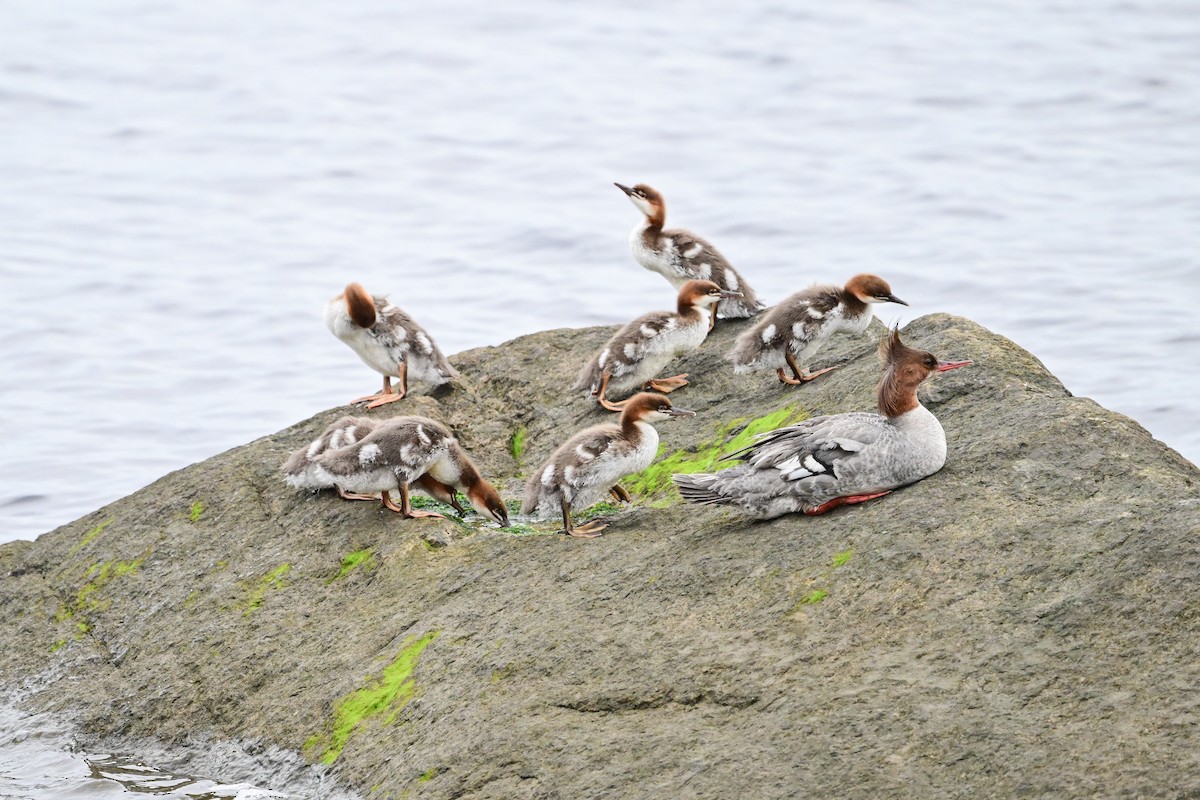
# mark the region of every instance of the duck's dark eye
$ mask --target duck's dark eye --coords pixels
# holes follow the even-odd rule
[[[925,365],[930,368],[936,368],[938,364],[937,359],[932,356],[930,356],[925,359]]]
[[[672,407],[663,405],[659,407],[659,411],[663,413],[667,413],[670,409]]]

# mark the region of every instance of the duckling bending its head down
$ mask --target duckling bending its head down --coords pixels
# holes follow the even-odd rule
[[[335,426],[346,421],[354,422],[356,432],[362,420],[347,418],[336,423],[306,449],[297,451],[284,466],[287,482],[294,487],[313,489],[336,487],[341,495],[350,499],[370,499],[377,491],[384,506],[408,518],[443,516],[437,513],[416,510],[411,507],[409,492],[412,485],[418,485],[438,499],[449,502],[460,489],[478,512],[505,527],[509,525],[506,507],[495,488],[483,478],[474,462],[446,427],[433,419],[417,416],[400,416],[375,424],[369,431],[348,441],[344,433],[335,441]],[[401,494],[399,507],[390,498],[392,490]],[[321,441],[342,446],[322,449]]]
[[[286,483],[295,488],[317,491],[328,488],[334,488],[341,498],[348,500],[378,500],[374,494],[359,494],[349,493],[340,485],[329,483],[330,475],[318,462],[318,457],[328,451],[333,451],[355,443],[379,426],[379,422],[367,417],[346,416],[330,424],[321,435],[307,446],[296,451],[283,466]],[[451,505],[460,516],[465,515],[465,509],[459,501],[455,487],[440,482],[429,473],[425,473],[411,485],[439,501]]]
[[[577,433],[556,449],[528,481],[522,513],[548,518],[561,513],[566,534],[581,537],[595,537],[607,526],[596,519],[578,528],[573,525],[570,514],[572,508],[583,509],[592,505],[609,493],[628,499],[628,494],[616,483],[625,475],[639,471],[650,465],[657,454],[659,434],[651,423],[680,416],[693,416],[695,412],[673,407],[669,399],[661,394],[639,393],[626,402],[618,424],[603,424],[591,427]]]
[[[715,282],[695,280],[685,283],[678,293],[676,312],[661,311],[645,314],[620,328],[581,371],[572,390],[585,392],[606,409],[620,411],[625,403],[608,401],[607,391],[624,392],[640,387],[666,393],[688,384],[686,373],[667,378],[657,378],[660,371],[676,357],[699,347],[706,337],[709,329],[709,310],[724,298],[740,296],[737,292],[722,290]]]
[[[933,354],[906,346],[894,330],[880,342],[885,361],[884,373],[878,388],[878,404],[881,414],[854,412],[816,417],[763,435],[755,444],[729,457],[744,460],[740,465],[712,474],[677,474],[672,477],[687,502],[737,506],[757,518],[771,519],[794,511],[816,516],[840,506],[864,502],[925,478],[941,469],[946,459],[946,438],[941,424],[917,399],[917,387],[932,374],[970,365],[970,361],[940,362]]]
[[[634,227],[630,237],[630,245],[635,260],[644,268],[662,275],[678,289],[688,280],[712,280],[722,289],[740,294],[723,298],[713,314],[726,318],[745,318],[755,315],[764,307],[749,284],[708,241],[683,229],[664,229],[666,215],[665,202],[661,193],[643,183],[630,187],[614,183],[644,215],[644,220]]]
[[[352,348],[367,365],[383,375],[383,389],[380,393],[355,399],[351,403],[366,402],[368,410],[406,397],[409,379],[414,378],[436,386],[445,384],[458,376],[432,338],[405,312],[382,297],[370,295],[359,283],[351,283],[327,304],[325,315],[326,325],[332,333]],[[391,385],[392,376],[398,379],[398,389],[394,391]]]
[[[793,294],[761,315],[750,328],[738,336],[734,347],[726,356],[738,373],[775,368],[779,380],[790,385],[809,381],[836,368],[830,367],[809,373],[804,366],[832,334],[838,331],[861,333],[866,331],[872,319],[871,304],[889,302],[908,305],[893,294],[887,282],[875,275],[859,274],[850,279],[844,287],[817,285]],[[784,366],[791,370],[792,376],[786,374]]]

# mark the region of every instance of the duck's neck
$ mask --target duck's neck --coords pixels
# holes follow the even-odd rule
[[[856,317],[869,312],[869,304],[862,300],[854,293],[843,288],[840,293],[841,295],[841,301],[846,310],[844,316],[849,317]]]
[[[686,322],[695,322],[703,317],[703,313],[699,307],[687,300],[680,298],[677,304],[677,315]]]
[[[894,419],[920,406],[917,396],[917,384],[909,384],[901,383],[890,368],[885,374],[879,385],[877,394],[878,404],[881,413],[890,419]]]

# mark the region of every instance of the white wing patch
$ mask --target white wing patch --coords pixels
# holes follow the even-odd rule
[[[606,349],[602,351],[598,359],[598,366],[603,369],[609,357],[610,353],[609,349]]]
[[[692,248],[682,253],[683,257],[689,259],[694,258],[702,252],[704,248],[700,243],[695,243]]]
[[[726,270],[726,288],[731,291],[735,291],[738,290],[740,284],[736,275],[730,270]]]
[[[657,335],[658,331],[654,328],[644,323],[639,329],[641,334],[647,339],[652,338]]]
[[[425,431],[423,425],[418,424],[416,428],[416,433],[419,439],[426,444],[430,444],[432,440]]]
[[[624,347],[624,354],[627,359],[635,359],[637,352],[637,344],[634,342],[628,342]]]
[[[370,443],[361,448],[359,455],[360,464],[365,465],[371,464],[379,457],[381,450],[378,444]]]
[[[319,439],[312,442],[307,449],[306,456],[310,460],[316,457],[322,451],[322,441]]]
[[[422,351],[427,354],[432,352],[432,343],[428,336],[423,332],[416,332],[416,338]]]
[[[555,466],[553,463],[547,465],[541,479],[542,486],[550,487],[554,484]]]
[[[707,263],[703,263],[696,266],[696,276],[700,279],[707,280],[711,278],[712,274],[712,265]]]
[[[576,447],[575,451],[581,463],[586,463],[593,460],[596,456],[596,454],[586,448],[586,446],[581,444]]]
[[[776,333],[776,326],[773,324],[769,324],[762,332],[761,338],[764,343],[769,343]]]

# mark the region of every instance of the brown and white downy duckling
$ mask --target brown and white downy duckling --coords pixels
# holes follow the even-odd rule
[[[506,507],[495,488],[483,478],[474,462],[444,425],[429,418],[417,416],[400,416],[376,424],[370,431],[335,449],[319,450],[320,439],[291,457],[285,466],[286,480],[292,487],[312,489],[338,487],[339,494],[350,499],[372,499],[377,491],[384,506],[408,518],[443,516],[437,513],[412,509],[409,488],[428,475],[431,481],[424,484],[438,500],[460,489],[478,512],[505,527],[509,525]],[[400,496],[400,506],[395,504],[389,495],[395,490]]]
[[[740,293],[723,290],[713,281],[692,280],[685,283],[678,294],[676,311],[649,312],[620,328],[581,371],[572,390],[585,392],[607,410],[620,411],[625,403],[607,400],[607,392],[625,393],[637,388],[668,393],[687,384],[687,373],[665,378],[656,377],[677,356],[696,350],[703,342],[709,330],[709,310],[724,298],[738,297]]]
[[[666,214],[665,202],[661,193],[649,186],[640,183],[632,187],[614,183],[644,215],[644,220],[634,227],[630,237],[631,250],[636,261],[646,269],[661,274],[679,290],[688,280],[712,280],[723,290],[740,293],[739,297],[725,297],[714,312],[714,317],[743,318],[754,316],[764,307],[751,287],[732,265],[706,240],[688,231],[680,229],[664,229]]]
[[[672,477],[687,502],[736,506],[759,519],[771,519],[794,511],[816,516],[843,505],[861,503],[890,493],[893,489],[919,481],[943,468],[947,451],[945,433],[938,419],[917,400],[917,387],[931,375],[969,365],[970,361],[942,362],[927,351],[910,348],[901,341],[897,331],[892,331],[881,340],[881,352],[885,360],[883,376],[878,388],[878,406],[881,413],[854,412],[816,417],[763,435],[757,442],[729,458],[742,458],[743,464],[712,474],[677,474]]]
[[[373,500],[378,498],[372,494],[353,494],[346,492],[342,486],[336,484],[331,487],[328,481],[328,472],[319,466],[318,457],[326,452],[353,444],[380,425],[372,418],[347,416],[330,424],[321,435],[307,446],[295,452],[284,465],[283,470],[286,482],[295,488],[317,491],[333,487],[341,498],[349,500]],[[411,488],[418,488],[435,499],[453,507],[460,516],[466,513],[457,496],[456,487],[439,482],[428,472],[411,484]]]
[[[775,369],[779,380],[790,385],[809,381],[836,368],[831,366],[812,373],[803,368],[831,335],[838,331],[861,333],[866,331],[872,319],[871,304],[889,302],[908,305],[893,294],[887,282],[876,275],[860,274],[850,279],[844,287],[829,285],[815,285],[792,295],[762,314],[749,329],[738,336],[734,347],[725,357],[734,364],[735,372]],[[791,372],[790,377],[785,370],[785,365]]]
[[[352,348],[367,365],[383,375],[383,388],[380,393],[355,399],[350,404],[366,402],[368,410],[406,397],[409,379],[417,379],[435,386],[446,384],[458,376],[429,334],[401,309],[383,297],[370,295],[362,285],[352,282],[326,305],[325,323],[333,334]],[[398,389],[392,390],[391,377],[398,378]]]
[[[528,481],[522,513],[548,519],[561,513],[565,533],[579,537],[595,537],[607,526],[597,519],[576,528],[571,521],[571,509],[586,509],[611,492],[619,499],[628,500],[628,494],[617,483],[623,476],[642,470],[651,464],[657,453],[660,435],[651,423],[680,416],[693,416],[695,412],[673,407],[669,399],[661,394],[641,393],[627,401],[617,424],[601,424],[578,432],[554,451]]]

